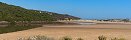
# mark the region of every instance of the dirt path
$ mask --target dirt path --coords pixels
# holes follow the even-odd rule
[[[45,25],[42,27],[28,30],[16,32],[3,34],[0,34],[0,40],[4,40],[2,39],[7,40],[17,40],[17,38],[21,37],[25,37],[39,35],[44,35],[50,37],[57,38],[55,39],[60,38],[64,36],[69,36],[73,38],[74,39],[79,38],[83,38],[85,40],[93,40],[97,39],[98,36],[103,35],[104,35],[110,38],[113,37],[126,38],[127,40],[131,40],[131,25],[111,25],[103,24],[105,25],[101,24],[103,25],[60,25],[62,26],[58,25]]]

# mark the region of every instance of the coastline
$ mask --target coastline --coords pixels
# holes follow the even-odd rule
[[[81,24],[127,24],[131,25],[131,22],[116,22],[106,21],[102,21],[90,20],[59,20],[58,22],[68,23]]]

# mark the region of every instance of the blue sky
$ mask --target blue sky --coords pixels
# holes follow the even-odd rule
[[[34,9],[39,10],[48,11],[64,14],[68,14],[79,17],[87,19],[96,19],[111,18],[131,18],[131,0],[0,0],[2,2],[9,4],[11,4],[23,7],[29,9]]]

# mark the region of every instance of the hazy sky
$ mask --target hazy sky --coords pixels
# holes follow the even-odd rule
[[[83,18],[88,18],[92,19],[97,18],[97,19],[102,18],[131,18],[131,0],[0,0],[2,2],[9,4],[11,4],[23,7],[29,9],[34,9],[39,10],[48,11],[64,14],[68,14],[76,16]]]

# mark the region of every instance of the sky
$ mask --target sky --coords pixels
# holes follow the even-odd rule
[[[4,2],[5,3],[14,5],[23,7],[27,9],[31,9],[40,10],[54,12],[62,14],[68,14],[79,17],[85,19],[104,19],[119,18],[131,18],[131,0],[0,0],[0,2]]]

